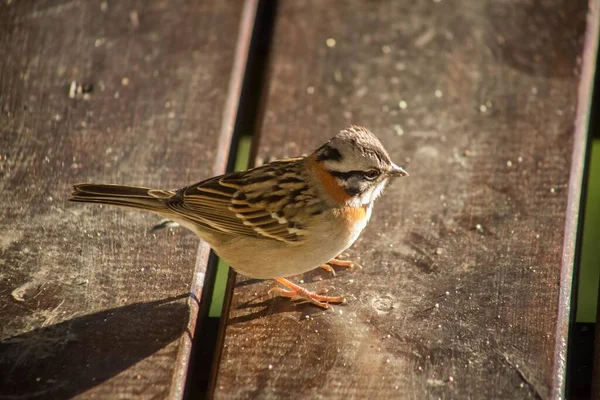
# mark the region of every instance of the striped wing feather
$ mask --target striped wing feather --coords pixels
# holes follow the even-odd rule
[[[301,207],[294,201],[294,197],[305,196],[308,189],[302,179],[298,178],[296,171],[301,158],[280,161],[246,171],[215,177],[178,191],[168,204],[173,210],[207,229],[227,234],[244,235],[289,242],[299,242],[304,234],[301,224],[297,221]]]

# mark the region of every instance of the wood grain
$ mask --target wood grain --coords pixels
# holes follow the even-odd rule
[[[246,54],[237,47],[243,4],[237,1],[203,2],[183,0],[146,2],[141,0],[111,1],[0,1],[0,191],[3,195],[0,212],[0,398],[181,398],[196,313],[190,291],[199,297],[208,249],[184,229],[150,232],[159,219],[143,213],[127,212],[114,208],[66,203],[73,183],[88,181],[136,184],[168,188],[179,187],[225,170],[237,100],[227,98],[239,90],[243,64],[236,79],[231,80],[235,57]]]
[[[557,0],[546,2],[512,1],[340,1],[281,1],[275,27],[273,57],[258,156],[280,157],[308,153],[351,122],[367,126],[379,136],[396,163],[406,168],[411,176],[394,183],[377,203],[372,221],[349,253],[365,267],[332,277],[320,271],[300,277],[310,289],[333,286],[332,295],[345,294],[349,303],[329,312],[265,295],[274,284],[237,278],[215,390],[215,398],[542,398],[559,397],[564,389],[561,379],[570,292],[567,286],[559,293],[563,256],[566,218],[577,218],[577,203],[566,212],[571,165],[582,165],[584,152],[572,153],[573,148],[584,148],[584,134],[574,135],[577,103],[588,101],[592,87],[582,85],[578,96],[588,2]]]

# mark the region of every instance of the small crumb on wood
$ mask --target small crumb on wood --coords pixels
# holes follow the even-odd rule
[[[442,91],[438,89],[437,91],[436,89],[434,93],[436,98],[442,98],[443,96],[443,95]]]
[[[328,38],[326,41],[326,43],[327,47],[332,48],[336,46],[336,40],[333,38]]]
[[[398,103],[400,109],[406,109],[408,105],[406,101],[402,100]]]
[[[135,30],[139,28],[140,24],[138,12],[136,10],[132,10],[129,14],[130,22],[133,29]]]

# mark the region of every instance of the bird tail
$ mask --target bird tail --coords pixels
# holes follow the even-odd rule
[[[164,216],[170,210],[166,201],[177,194],[175,192],[141,187],[106,184],[83,183],[85,184],[77,184],[73,186],[73,192],[68,201],[105,204],[147,210]]]

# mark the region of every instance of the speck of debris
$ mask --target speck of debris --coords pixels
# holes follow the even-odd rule
[[[523,160],[523,159],[520,155],[517,159],[517,160],[520,164]]]
[[[127,77],[123,77],[121,81],[121,84],[124,86],[128,86],[130,82],[129,78]]]
[[[404,63],[400,62],[397,62],[395,66],[396,70],[401,71],[407,70],[406,69],[406,65]]]
[[[86,100],[88,100],[90,96],[89,93],[93,92],[93,85],[88,83],[84,84],[77,83],[76,81],[72,81],[69,88],[69,98],[83,98]]]
[[[449,376],[448,379],[449,382],[453,382],[454,380],[455,379],[451,376]]]
[[[443,96],[443,94],[441,90],[435,90],[435,94],[434,92],[436,98],[442,98]]]
[[[102,12],[106,12],[108,8],[108,4],[107,1],[102,1],[100,4],[100,9]]]
[[[513,166],[511,165],[513,165],[511,160],[508,160],[506,163],[507,167],[509,167],[509,168]]]
[[[117,99],[121,96],[120,95],[118,91],[114,93],[114,98]]]
[[[439,309],[440,305],[439,307],[439,303],[437,303],[433,306],[437,309]]]
[[[391,51],[391,47],[387,45],[383,45],[385,46],[382,46],[382,52],[385,54],[389,54]]]
[[[269,370],[272,370],[273,369],[273,365],[271,364],[268,365]]]
[[[408,106],[406,101],[402,100],[398,103],[400,109],[406,109],[407,107]]]
[[[401,136],[404,134],[404,130],[403,129],[400,125],[396,124],[395,126],[394,124],[394,129],[396,133],[396,135]]]
[[[167,115],[169,119],[171,119],[175,118],[175,114],[176,116],[175,112],[171,111],[167,114]]]
[[[327,47],[332,48],[336,46],[336,40],[333,38],[328,38],[326,41],[326,43]]]
[[[435,251],[436,256],[437,255],[439,255],[443,254],[444,250],[441,248],[437,248]]]
[[[556,188],[552,187],[550,190],[551,193],[556,193]]]
[[[476,224],[476,228],[475,226],[476,230],[477,230],[481,232],[483,232],[483,228],[481,224]]]
[[[132,10],[129,14],[130,22],[133,29],[135,30],[140,27],[139,26],[140,24],[138,12],[136,10]]]
[[[451,292],[447,291],[445,293],[446,296],[450,295],[450,293]]]
[[[471,152],[469,149],[465,149],[463,152],[463,154],[466,158],[467,157],[471,156],[472,153]]]
[[[480,112],[485,113],[487,110],[488,109],[486,105],[484,104],[480,105],[479,108]]]
[[[308,86],[306,90],[308,94],[313,94],[315,92],[315,88],[312,86]]]

